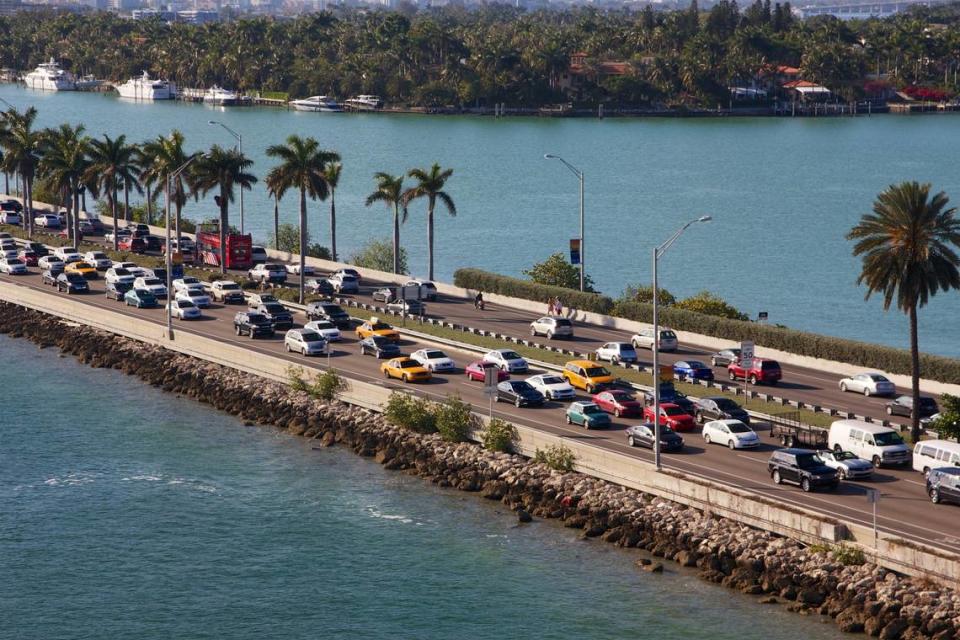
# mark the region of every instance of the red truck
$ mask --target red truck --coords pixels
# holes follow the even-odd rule
[[[729,380],[734,381],[741,379],[746,379],[752,384],[764,383],[765,384],[776,385],[782,376],[781,368],[778,362],[774,360],[753,358],[752,365],[748,370],[744,368],[739,361],[732,362],[728,366]]]

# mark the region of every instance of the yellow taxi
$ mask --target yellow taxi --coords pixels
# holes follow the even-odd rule
[[[75,273],[80,275],[87,279],[94,279],[98,277],[98,273],[95,267],[86,262],[79,261],[67,264],[64,269],[64,273]]]
[[[395,378],[400,379],[404,382],[425,382],[431,380],[431,373],[418,362],[409,357],[400,357],[388,361],[382,364],[380,369],[386,378]]]
[[[566,363],[562,372],[563,377],[568,381],[571,386],[582,389],[588,393],[592,394],[605,387],[609,387],[614,383],[615,379],[607,369],[595,362],[584,360],[574,360]]]
[[[394,342],[400,342],[400,334],[388,324],[379,320],[377,317],[373,317],[356,328],[356,332],[357,338],[361,340],[371,336],[377,336],[385,338]]]

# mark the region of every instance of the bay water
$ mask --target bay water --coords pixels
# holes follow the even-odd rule
[[[243,424],[202,404],[164,393],[116,371],[92,369],[25,341],[0,336],[0,361],[8,374],[0,414],[0,636],[6,640],[348,638],[488,639],[515,638],[628,638],[746,640],[835,639],[841,635],[834,627],[698,580],[693,573],[671,567],[662,575],[649,575],[632,566],[638,555],[596,541],[586,542],[553,521],[521,525],[503,506],[392,471],[340,448],[314,450],[306,440]]]
[[[390,238],[392,213],[382,206],[364,207],[365,197],[374,190],[373,172],[400,173],[437,162],[455,171],[446,187],[458,206],[455,219],[440,208],[436,226],[436,277],[448,282],[458,267],[474,266],[516,276],[553,252],[566,252],[569,240],[579,234],[578,179],[559,162],[542,157],[548,153],[562,156],[585,173],[586,266],[598,289],[615,296],[628,284],[651,282],[651,250],[689,219],[710,214],[714,222],[692,227],[660,262],[660,284],[680,297],[710,289],[755,318],[765,310],[771,321],[800,329],[902,347],[908,346],[906,317],[896,311],[883,313],[879,299],[864,302],[864,290],[856,284],[859,264],[844,236],[887,185],[905,180],[928,182],[960,201],[960,181],[955,160],[960,118],[950,114],[907,117],[892,115],[853,118],[581,119],[459,117],[371,114],[317,114],[269,108],[213,108],[195,104],[125,102],[111,95],[37,92],[3,84],[0,96],[19,108],[37,106],[40,126],[82,122],[91,136],[124,134],[136,143],[180,128],[191,151],[236,143],[213,119],[239,132],[261,182],[245,196],[245,228],[263,242],[272,228],[273,206],[262,180],[274,162],[264,151],[293,133],[312,136],[342,155],[344,170],[336,193],[339,252],[346,258],[372,238]],[[960,294],[938,295],[921,314],[921,349],[942,355],[960,356],[956,317],[960,316]],[[415,201],[400,234],[414,275],[426,275],[425,203]],[[309,223],[313,240],[329,246],[328,203],[309,203]],[[211,198],[187,205],[186,216],[200,221],[216,214]],[[292,193],[281,202],[281,220],[296,224],[298,198]],[[230,219],[238,225],[240,208],[234,202]]]

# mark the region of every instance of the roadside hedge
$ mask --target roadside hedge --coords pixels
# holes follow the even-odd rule
[[[909,351],[901,349],[774,326],[713,316],[665,306],[660,309],[660,324],[675,329],[729,340],[733,343],[751,339],[758,345],[799,355],[848,363],[853,367],[880,370],[895,374],[910,375],[911,367]],[[546,300],[548,296],[559,295],[565,306],[579,310],[590,311],[652,324],[652,305],[625,300],[615,301],[598,294],[585,294],[557,287],[549,287],[476,269],[459,269],[454,276],[456,286],[531,300]],[[925,378],[951,384],[960,384],[960,360],[921,353],[921,375]]]
[[[497,274],[473,268],[463,268],[456,271],[454,275],[454,283],[459,287],[477,290],[486,293],[493,293],[531,300],[546,302],[553,297],[559,297],[564,307],[604,314],[609,314],[615,305],[612,299],[601,294],[580,292],[562,287],[539,284],[529,281]]]

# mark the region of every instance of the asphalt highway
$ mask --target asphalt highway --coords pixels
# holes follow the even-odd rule
[[[903,537],[960,553],[960,543],[956,531],[960,508],[950,504],[933,505],[926,497],[922,475],[910,470],[879,469],[871,482],[843,482],[837,491],[805,494],[791,485],[774,486],[765,467],[771,451],[777,448],[767,434],[761,431],[762,445],[755,451],[732,451],[719,445],[706,446],[698,432],[683,434],[687,445],[681,454],[664,454],[664,466],[682,473],[736,486],[787,505],[802,506],[842,520],[853,521],[869,526],[872,522],[872,507],[866,499],[869,487],[881,490],[878,518],[879,529]],[[360,356],[354,333],[345,331],[343,342],[337,343],[329,362],[346,376],[389,387],[402,387],[438,401],[455,392],[481,412],[487,413],[489,402],[480,384],[467,381],[462,368],[479,354],[440,346],[458,365],[457,373],[435,375],[429,383],[415,385],[385,380],[378,370],[381,362],[370,356]],[[507,420],[652,461],[652,452],[628,447],[623,431],[631,421],[616,418],[610,429],[590,431],[564,424],[565,403],[549,402],[541,408],[519,408],[495,403],[493,414]],[[280,357],[307,368],[324,368],[326,357],[308,358],[284,351],[282,332],[272,339],[239,338],[233,334],[232,317],[242,307],[215,305],[205,311],[203,320],[175,321],[175,331],[188,332]],[[482,318],[465,302],[443,301],[429,305],[428,312],[465,322],[512,330],[524,333],[529,318],[512,310],[487,308]],[[73,295],[76,301],[164,325],[164,309],[135,309],[104,297],[102,278],[91,281],[91,293]],[[0,280],[62,296],[66,295],[41,284],[39,270],[32,268],[27,276],[0,275]],[[599,331],[578,327],[581,337],[575,342],[582,347],[600,342]],[[406,337],[401,346],[404,354],[432,344]],[[307,320],[301,313],[294,316],[298,326]],[[603,339],[617,339],[605,331]]]

